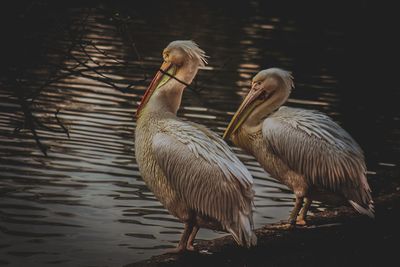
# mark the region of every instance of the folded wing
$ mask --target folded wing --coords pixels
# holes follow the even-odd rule
[[[192,123],[174,120],[167,123],[162,132],[157,134],[153,139],[152,147],[158,163],[171,185],[177,193],[180,199],[196,212],[219,221],[224,228],[232,233],[237,242],[247,245],[253,243],[252,201],[254,193],[252,188],[253,180],[251,175],[225,142],[214,133],[202,126]]]
[[[315,111],[285,107],[281,107],[279,110],[265,120],[262,127],[263,136],[271,151],[290,167],[291,169],[304,176],[310,184],[330,190],[334,192],[341,192],[357,210],[368,215],[373,216],[373,204],[371,195],[371,191],[366,178],[366,168],[362,150],[348,133],[326,115]]]

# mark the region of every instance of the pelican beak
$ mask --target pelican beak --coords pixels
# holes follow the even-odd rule
[[[262,92],[266,93],[265,91],[261,89],[260,89],[257,84],[253,85],[251,89],[234,115],[224,133],[223,138],[225,140],[229,139],[235,132],[243,123],[248,117],[254,109],[259,103],[264,101],[257,100]]]
[[[145,106],[148,102],[152,95],[155,91],[157,89],[163,85],[169,80],[171,79],[171,76],[175,75],[177,67],[169,62],[164,61],[160,68],[151,82],[148,88],[145,92],[139,105],[136,112],[136,117],[138,117],[139,116],[141,111]],[[171,75],[164,74],[167,73]]]

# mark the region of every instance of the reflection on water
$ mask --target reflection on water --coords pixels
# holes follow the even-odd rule
[[[65,53],[65,43],[72,43],[71,38],[58,35],[52,42],[62,50],[46,55],[49,65],[29,69],[18,90],[9,86],[8,77],[1,77],[0,92],[0,155],[1,159],[0,188],[0,264],[11,264],[15,266],[54,264],[70,266],[117,266],[148,258],[176,245],[183,226],[162,207],[142,181],[134,156],[135,109],[151,77],[160,63],[162,48],[173,39],[194,39],[210,56],[210,65],[200,71],[192,90],[187,89],[180,112],[181,117],[206,125],[221,135],[248,88],[251,77],[262,68],[277,66],[294,71],[296,86],[288,105],[320,110],[330,115],[352,133],[365,149],[373,184],[380,169],[397,168],[398,151],[391,147],[398,143],[399,131],[393,126],[399,115],[390,113],[373,117],[360,102],[353,106],[354,95],[349,92],[345,82],[340,85],[340,74],[335,69],[340,62],[335,59],[343,45],[341,32],[318,25],[311,29],[316,36],[307,31],[309,26],[292,19],[262,14],[256,1],[244,5],[243,13],[231,15],[214,3],[196,4],[198,19],[194,19],[185,12],[189,7],[183,1],[179,8],[165,12],[168,7],[162,4],[156,12],[148,6],[137,9],[122,7],[114,8],[123,14],[110,13],[111,9],[74,10],[67,14],[74,28],[81,25],[82,40],[86,42],[84,46],[73,45],[69,57],[60,59],[60,54]],[[286,218],[291,207],[292,194],[264,172],[252,157],[235,148],[235,152],[246,165],[255,179],[255,222],[257,227]],[[36,128],[41,144],[47,147],[47,158],[40,150],[25,119],[26,115],[21,108],[21,91],[25,94],[43,86],[30,107],[33,116],[46,126]],[[358,120],[357,114],[367,114],[378,125],[386,125],[385,138],[370,140],[363,135],[364,120]],[[305,51],[324,48],[321,38],[327,38],[332,47],[316,51],[316,56],[309,59],[302,58],[303,48],[310,45]],[[49,63],[56,57],[62,64],[56,80],[49,79],[48,68],[56,68]],[[225,234],[201,229],[198,239],[211,239]],[[130,15],[130,19],[123,29],[120,23]],[[69,138],[62,126],[68,128]],[[14,129],[26,127],[18,132]]]

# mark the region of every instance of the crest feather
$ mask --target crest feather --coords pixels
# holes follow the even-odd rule
[[[167,46],[170,47],[178,47],[182,49],[190,58],[194,58],[199,60],[200,67],[204,67],[208,63],[206,58],[208,57],[205,53],[194,41],[190,40],[177,40],[172,42]]]

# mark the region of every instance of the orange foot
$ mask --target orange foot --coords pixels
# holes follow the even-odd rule
[[[193,244],[188,244],[186,248],[188,251],[193,251],[191,252],[196,251],[195,246],[194,248]]]
[[[177,246],[176,248],[167,249],[165,252],[165,253],[172,254],[177,254],[182,253],[186,250],[185,247],[181,246]]]
[[[299,219],[296,221],[296,225],[302,226],[306,226],[307,224],[307,222],[303,219]]]

